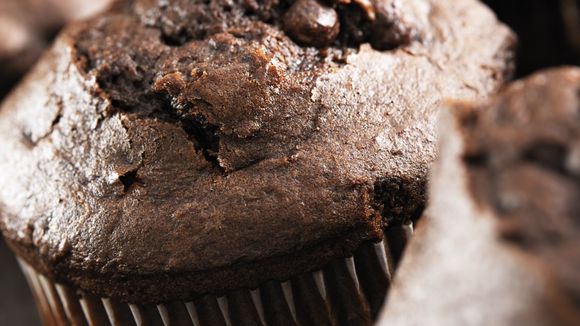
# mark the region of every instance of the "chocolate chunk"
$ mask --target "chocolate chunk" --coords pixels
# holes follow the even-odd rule
[[[342,42],[348,46],[355,46],[367,42],[371,32],[372,24],[364,8],[354,4],[350,4],[344,7],[341,7],[340,13],[341,29],[340,37]]]
[[[386,50],[409,44],[417,37],[417,32],[415,27],[402,13],[397,1],[392,0],[388,1],[375,0],[374,8],[375,10],[375,19],[373,23],[370,38],[370,42],[373,47],[379,50]]]
[[[339,33],[340,29],[340,25],[337,12],[333,8],[325,6],[316,0],[299,0],[295,2],[284,16],[284,30],[296,41],[302,44],[320,47],[329,45],[335,40]]]

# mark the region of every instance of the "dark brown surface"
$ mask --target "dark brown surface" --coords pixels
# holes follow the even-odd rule
[[[475,0],[461,0],[451,6],[444,0],[388,1],[375,4],[376,10],[360,9],[365,2],[336,7],[341,20],[341,30],[330,48],[303,47],[293,42],[280,27],[287,2],[266,1],[256,8],[252,1],[203,3],[182,0],[159,6],[153,1],[137,1],[133,7],[69,27],[26,81],[9,97],[0,111],[0,182],[8,186],[0,188],[1,226],[15,251],[52,278],[109,296],[142,301],[190,298],[205,292],[220,293],[234,288],[253,287],[269,279],[281,279],[320,267],[335,257],[350,254],[364,240],[382,238],[382,227],[415,219],[422,211],[426,170],[436,154],[434,128],[439,104],[446,98],[470,98],[494,92],[510,73],[514,36]],[[373,26],[380,21],[394,27],[379,36]],[[373,39],[390,41],[389,51],[377,51]]]
[[[580,0],[484,0],[497,14],[499,19],[509,25],[518,35],[519,41],[517,68],[517,76],[524,76],[543,68],[568,64],[580,65]]]
[[[13,255],[8,249],[0,236],[0,325],[29,326],[40,325],[37,312],[32,296],[25,279]]]
[[[539,73],[524,81],[514,83],[492,102],[476,109],[466,110],[461,116],[466,139],[465,161],[467,165],[471,189],[479,204],[492,208],[500,222],[500,234],[505,241],[538,258],[555,277],[558,294],[563,302],[573,303],[580,312],[580,201],[580,122],[580,67]]]

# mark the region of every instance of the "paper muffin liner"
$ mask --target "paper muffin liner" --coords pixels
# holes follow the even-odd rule
[[[187,302],[178,301],[153,304],[125,303],[111,298],[101,297],[66,285],[55,283],[35,270],[22,259],[18,259],[32,291],[44,325],[180,325],[213,326],[262,325],[267,326],[290,325],[371,325],[376,318],[388,291],[393,273],[406,243],[412,232],[412,226],[388,227],[385,231],[385,239],[378,243],[364,242],[351,257],[334,260],[320,270],[295,276],[284,282],[270,281],[253,290],[243,289],[232,291],[221,297],[209,295]]]

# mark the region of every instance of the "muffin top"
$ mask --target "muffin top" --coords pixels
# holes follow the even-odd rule
[[[433,167],[429,192],[430,202],[405,255],[392,288],[383,318],[384,324],[479,325],[577,325],[580,321],[580,190],[580,68],[567,67],[538,73],[523,81],[514,82],[491,100],[457,104],[442,117],[440,155]],[[418,305],[422,307],[421,314],[414,313]]]
[[[420,215],[424,202],[424,184],[428,166],[435,156],[434,129],[438,104],[445,98],[468,98],[484,96],[497,89],[511,71],[514,36],[484,7],[474,0],[457,0],[451,5],[445,0],[373,1],[177,1],[139,1],[123,4],[107,14],[67,28],[31,75],[12,93],[0,111],[0,184],[1,226],[10,245],[33,266],[61,282],[73,283],[84,289],[127,300],[159,300],[183,298],[207,292],[215,293],[241,287],[253,287],[268,279],[284,279],[295,273],[316,269],[335,257],[348,255],[363,241],[381,239],[383,227],[408,222]]]

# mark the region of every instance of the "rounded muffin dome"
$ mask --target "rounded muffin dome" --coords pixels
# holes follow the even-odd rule
[[[177,299],[195,294],[254,286],[268,279],[281,279],[320,267],[334,257],[349,255],[362,241],[381,239],[383,226],[406,223],[420,215],[424,202],[424,187],[428,166],[435,156],[435,125],[438,105],[445,99],[484,96],[498,88],[510,72],[514,36],[475,0],[446,1],[440,0],[324,2],[304,1],[140,1],[131,2],[96,18],[69,26],[35,69],[3,105],[0,111],[0,184],[1,225],[8,242],[27,262],[58,281],[71,283],[94,292],[128,300]],[[303,26],[292,22],[304,14],[312,20]]]

